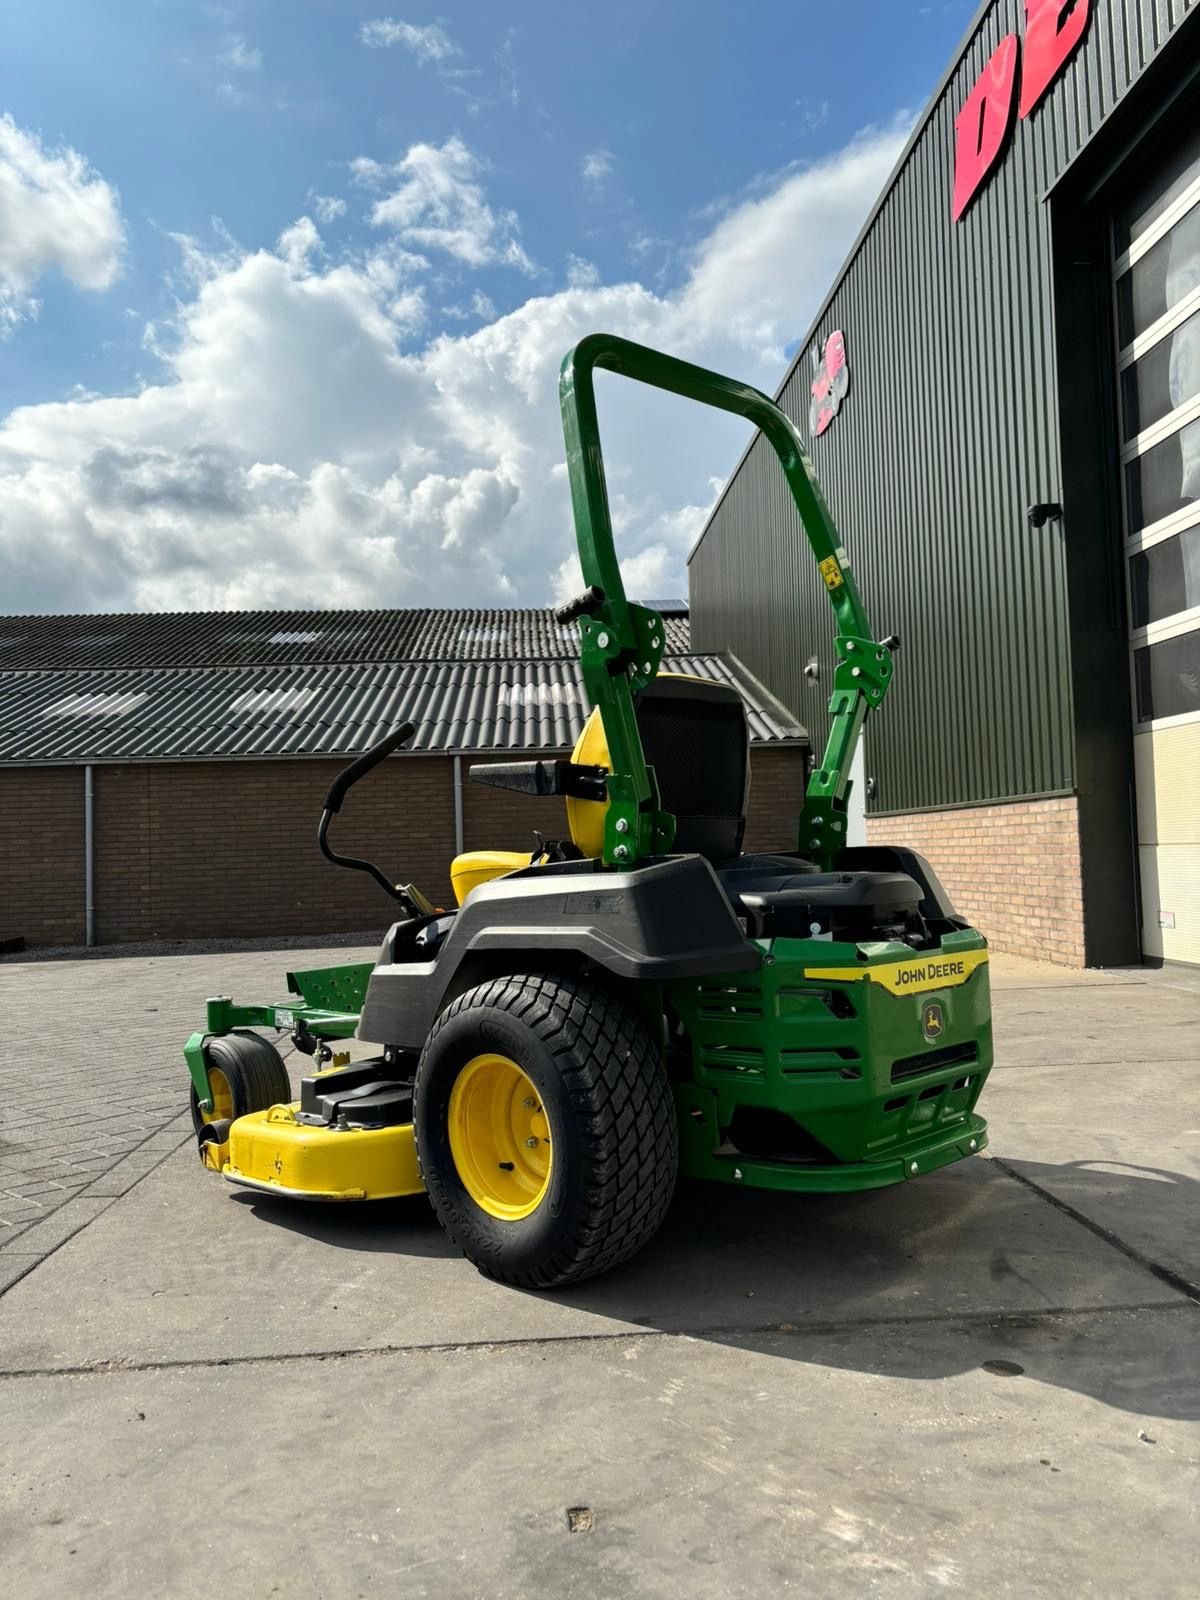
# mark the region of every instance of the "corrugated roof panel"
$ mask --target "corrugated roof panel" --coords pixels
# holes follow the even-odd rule
[[[396,663],[404,661],[568,660],[578,655],[578,628],[557,624],[550,609],[388,609],[388,610],[177,613],[55,616],[0,616],[0,670],[40,670],[78,673],[109,669]],[[664,601],[667,647],[674,652],[690,649],[686,601]]]
[[[569,749],[575,743],[589,706],[575,660],[536,662],[417,663],[195,670],[101,672],[88,675],[86,688],[72,697],[97,709],[70,716],[55,710],[64,703],[61,673],[0,673],[0,763],[9,764],[343,755],[365,749],[406,718],[417,724],[413,751]],[[803,739],[805,730],[731,657],[679,655],[664,660],[664,669],[733,684],[746,700],[752,736],[758,743]]]

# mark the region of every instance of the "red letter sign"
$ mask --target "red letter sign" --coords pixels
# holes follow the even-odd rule
[[[1010,128],[1015,97],[1019,39],[1014,32],[1001,40],[960,111],[955,123],[956,141],[952,214],[955,221],[959,219],[999,157]],[[1056,0],[1045,0],[1049,10],[1057,9]]]
[[[1081,40],[1089,18],[1091,0],[1026,0],[1026,27],[1019,114],[1024,120],[1036,106]]]

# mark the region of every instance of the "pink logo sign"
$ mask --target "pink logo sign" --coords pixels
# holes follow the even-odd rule
[[[841,331],[834,331],[825,342],[823,353],[819,358],[815,345],[812,352],[814,376],[811,386],[809,422],[811,434],[816,437],[824,433],[836,415],[849,388],[849,373],[845,337]]]

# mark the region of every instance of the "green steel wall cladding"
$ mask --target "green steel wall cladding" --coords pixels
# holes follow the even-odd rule
[[[871,810],[890,812],[1059,792],[1075,786],[1063,537],[1088,537],[1068,519],[1034,531],[1025,522],[1029,503],[1060,499],[1059,398],[1056,385],[1048,191],[1199,0],[1093,0],[1089,28],[1076,55],[1027,122],[1017,121],[999,164],[958,225],[951,221],[955,115],[1002,36],[1024,32],[1024,0],[996,0],[975,18],[969,37],[779,393],[780,403],[807,435],[811,348],[839,328],[847,340],[850,392],[826,433],[811,443],[815,463],[878,635],[897,630],[902,640],[894,695],[867,728],[867,771],[878,779]],[[692,639],[697,651],[730,649],[806,723],[819,749],[832,677],[832,625],[825,594],[770,447],[757,437],[731,480],[690,561]],[[815,691],[803,673],[812,654],[822,669]]]

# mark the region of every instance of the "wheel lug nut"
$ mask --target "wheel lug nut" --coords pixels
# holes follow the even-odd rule
[[[530,1096],[526,1096],[522,1102],[524,1109],[534,1109],[537,1103],[534,1097]]]
[[[526,1139],[526,1143],[527,1147],[532,1149],[538,1147],[539,1141],[537,1137],[532,1136]]]

